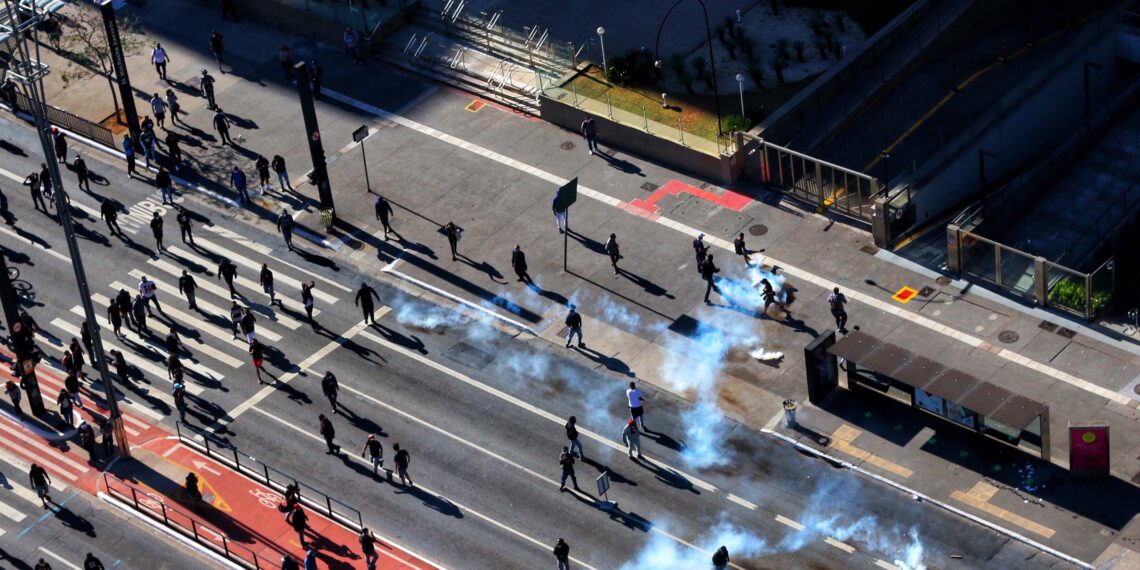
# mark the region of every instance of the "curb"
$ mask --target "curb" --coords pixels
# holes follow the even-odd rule
[[[1096,566],[1061,552],[1013,531],[912,489],[890,479],[871,472],[844,460],[815,449],[792,438],[769,429],[761,429],[761,433],[775,437],[788,443],[800,450],[853,471],[908,494],[921,501],[933,504],[951,513],[967,519],[973,522],[1044,552],[1071,564],[1087,570],[1096,570]]]
[[[149,526],[164,534],[173,538],[190,549],[211,559],[222,566],[236,570],[247,570],[244,566],[239,565],[225,558],[213,551],[200,545],[194,541],[143,514],[132,509],[121,501],[112,497],[106,493],[99,491],[96,495],[100,500],[133,518],[140,520]]]

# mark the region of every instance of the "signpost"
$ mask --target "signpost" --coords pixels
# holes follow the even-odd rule
[[[355,130],[352,135],[354,142],[358,144],[362,152],[362,158],[367,191],[371,193],[370,183],[367,165],[365,150],[363,142],[369,135],[369,130],[367,125],[363,125]]]
[[[570,205],[576,202],[578,178],[576,177],[557,190],[553,203],[553,210],[556,215],[561,215],[565,217],[564,245],[564,257],[563,270],[567,272],[568,240],[570,229],[568,221],[569,218],[568,213]]]
[[[604,500],[598,503],[599,509],[608,511],[617,508],[617,502],[609,502],[607,493],[610,486],[610,481],[608,471],[603,471],[603,473],[596,478],[596,481],[599,495],[603,496]]]
[[[1110,475],[1109,424],[1102,422],[1069,422],[1070,453],[1070,471],[1073,475],[1085,477],[1104,477]]]

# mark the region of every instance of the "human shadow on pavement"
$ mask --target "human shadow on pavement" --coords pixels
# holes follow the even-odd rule
[[[424,505],[444,515],[458,519],[464,518],[463,512],[446,498],[432,493],[427,492],[420,488],[414,486],[410,487],[402,486],[396,491],[396,494],[408,494],[413,496],[420,500]]]
[[[612,466],[600,463],[590,458],[582,458],[582,462],[595,468],[599,473],[604,472],[608,472],[611,483],[627,485],[633,487],[638,486],[638,483],[625,477],[619,472],[613,469]]]
[[[62,505],[57,505],[54,509],[54,515],[60,522],[64,526],[74,531],[80,532],[88,536],[93,538],[97,536],[94,526],[90,521],[74,512]]]
[[[347,350],[352,352],[362,359],[374,364],[387,363],[387,361],[381,354],[374,350],[355,341],[355,339],[347,339],[341,346],[342,350]],[[419,345],[422,347],[422,343]]]
[[[633,459],[633,462],[650,472],[660,481],[664,483],[680,490],[688,491],[696,495],[702,494],[689,480],[679,473],[670,468],[659,465],[653,461]]]
[[[613,357],[607,356],[584,345],[580,345],[573,348],[591,360],[612,371],[630,377],[636,377],[636,375],[623,360]]]
[[[608,293],[625,301],[638,306],[666,320],[672,321],[676,318],[660,312],[638,301],[594,281],[587,277],[572,270],[568,270],[567,273]],[[667,298],[673,298],[672,296],[666,295]]]
[[[647,430],[642,433],[646,438],[654,440],[658,444],[669,449],[679,452],[683,451],[686,446],[683,443],[664,433],[658,432],[652,432]]]
[[[605,153],[600,153],[597,155],[607,162],[609,166],[627,174],[633,174],[642,177],[647,176],[643,173],[641,168],[630,162],[625,160],[610,156]]]
[[[377,330],[382,337],[389,341],[425,355],[428,354],[425,344],[419,338],[414,335],[407,336],[385,326],[377,323],[372,323],[372,327]]]
[[[502,285],[507,284],[502,275],[493,265],[486,261],[476,262],[462,253],[457,253],[458,260],[479,271],[486,273],[491,280],[496,283]]]
[[[399,257],[403,259],[405,263],[428,273],[433,277],[452,284],[458,287],[468,294],[490,303],[498,304],[502,302],[498,294],[488,290],[434,263],[415,255],[401,255],[403,252],[384,240],[361,231],[353,233],[362,241],[375,248],[378,252],[386,255],[393,259]],[[519,317],[533,324],[542,321],[542,316],[526,308],[513,304],[506,308]],[[349,228],[357,229],[349,224],[344,224]]]
[[[567,236],[583,245],[587,249],[600,255],[605,255],[604,244],[582,234],[580,234],[568,228],[566,232]]]
[[[28,156],[26,152],[21,148],[9,142],[4,140],[0,140],[0,148],[12,154],[23,157]]]
[[[24,562],[20,559],[9,554],[5,548],[0,547],[0,561],[4,561],[6,564],[5,568],[11,568],[11,570],[34,570],[32,566]]]
[[[616,505],[611,511],[606,511],[609,515],[610,519],[619,522],[628,528],[644,532],[648,532],[653,526],[651,522],[637,514],[633,512],[627,512],[620,509]]]
[[[339,404],[337,413],[343,416],[351,424],[361,431],[384,438],[388,437],[388,433],[384,431],[382,427],[373,420],[358,415],[349,408],[343,404]]]
[[[664,288],[649,280],[619,266],[617,270],[620,277],[624,277],[643,289],[647,293],[656,296],[662,296],[668,299],[675,299],[675,296],[671,294]]]

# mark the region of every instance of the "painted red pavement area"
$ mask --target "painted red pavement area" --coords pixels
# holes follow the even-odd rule
[[[283,553],[289,553],[299,561],[306,555],[297,534],[285,521],[285,515],[277,509],[283,498],[280,494],[179,443],[177,439],[169,437],[147,441],[138,447],[151,453],[136,453],[136,459],[147,462],[145,466],[122,470],[123,479],[137,489],[146,491],[162,502],[202,525],[226,535],[229,541],[257,555],[259,559],[280,563]],[[321,569],[346,570],[366,567],[356,534],[307,508],[309,527],[305,539],[316,547]],[[377,536],[378,568],[384,570],[409,569],[435,569],[434,565],[424,561]],[[205,504],[194,510],[181,484],[187,472],[195,472]],[[110,485],[117,487],[122,483],[109,478]]]
[[[659,214],[659,207],[655,204],[665,196],[673,196],[683,193],[691,194],[731,210],[739,212],[752,201],[751,197],[725,189],[723,194],[716,193],[701,189],[674,179],[659,188],[647,198],[643,199],[639,198],[631,201],[629,205],[652,214]]]

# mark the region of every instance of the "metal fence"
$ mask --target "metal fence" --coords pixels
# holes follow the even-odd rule
[[[985,282],[1007,291],[1034,300],[1038,305],[1052,307],[1091,320],[1102,314],[1111,304],[1115,286],[1115,257],[1108,259],[1092,272],[1085,273],[984,237],[962,228],[955,224],[947,226],[948,259],[950,270]]]
[[[279,568],[280,559],[270,560],[258,556],[256,552],[240,544],[235,543],[220,531],[195,520],[191,515],[167,505],[163,497],[153,494],[109,473],[104,473],[103,477],[108,493],[125,501],[141,513],[161,522],[168,527],[207,547],[230,560],[248,568],[259,570],[263,568],[267,570]],[[267,544],[263,544],[262,548],[274,548]]]
[[[529,65],[533,67],[537,65],[568,70],[574,69],[578,62],[577,56],[580,51],[573,42],[557,40],[550,37],[549,30],[536,25],[519,32],[499,24],[502,14],[502,10],[492,13],[471,13],[464,0],[448,0],[439,14],[448,33],[462,36],[476,44],[485,46],[489,51],[517,59],[521,56],[525,56]]]
[[[753,139],[758,146],[755,152],[749,152],[746,159],[759,161],[760,181],[771,187],[793,195],[823,209],[868,222],[872,220],[872,203],[881,188],[878,180],[868,175],[759,139]]]
[[[111,130],[104,126],[50,105],[46,105],[48,122],[52,125],[58,126],[111,148],[116,146],[114,135]],[[24,93],[17,91],[15,95],[15,110],[31,113],[31,101]]]
[[[287,485],[294,484],[300,488],[301,503],[358,532],[364,527],[360,511],[316,488],[251,456],[245,455],[236,447],[219,440],[214,435],[177,421],[176,428],[178,437],[181,442],[229,466],[240,473],[273,489],[283,493]]]

